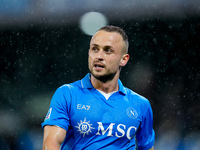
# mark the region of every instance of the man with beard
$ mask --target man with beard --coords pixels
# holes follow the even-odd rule
[[[155,135],[153,128],[153,114],[149,101],[145,98],[125,87],[123,85],[119,78],[121,68],[126,65],[129,59],[128,48],[128,38],[125,32],[121,28],[114,26],[105,26],[98,30],[96,34],[91,38],[88,61],[89,68],[90,72],[83,79],[70,84],[66,84],[58,88],[51,101],[50,107],[42,126],[44,129],[43,150],[56,150],[60,149],[65,150],[70,149],[79,150],[83,149],[90,150],[103,149],[107,150],[116,149],[125,150],[129,149],[148,150],[148,149],[153,150]]]

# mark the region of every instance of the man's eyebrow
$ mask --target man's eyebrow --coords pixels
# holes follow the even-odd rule
[[[111,46],[105,46],[104,48],[106,49],[110,48],[114,48]]]
[[[100,46],[96,44],[92,44],[92,46],[94,46],[98,47]]]
[[[107,45],[105,46],[103,47],[105,48],[112,48],[112,46]],[[92,44],[92,46],[100,47],[99,46],[98,44]]]

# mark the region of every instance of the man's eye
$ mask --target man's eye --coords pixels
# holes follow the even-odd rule
[[[92,50],[97,51],[98,49],[99,48],[93,47]]]
[[[108,53],[111,53],[111,50],[109,49],[104,50]]]

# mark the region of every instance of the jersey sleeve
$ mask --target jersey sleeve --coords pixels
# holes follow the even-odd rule
[[[138,130],[138,132],[136,134],[137,143],[138,147],[138,150],[147,150],[153,147],[155,139],[155,133],[153,129],[153,114],[151,106],[148,100],[146,101],[146,105],[141,109],[146,110],[142,119],[140,127]]]
[[[42,122],[42,127],[43,129],[45,125],[53,125],[58,126],[66,130],[67,132],[69,125],[69,106],[68,108],[70,101],[70,92],[66,85],[65,87],[61,87],[57,89],[52,98],[51,101],[48,113],[47,114],[43,123]]]

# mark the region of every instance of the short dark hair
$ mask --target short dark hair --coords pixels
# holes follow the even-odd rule
[[[122,36],[124,43],[125,41],[126,47],[126,52],[128,52],[129,42],[128,41],[128,37],[125,31],[121,28],[116,26],[110,25],[106,26],[105,26],[99,29],[98,31],[102,30],[108,32],[114,32],[118,33]]]

